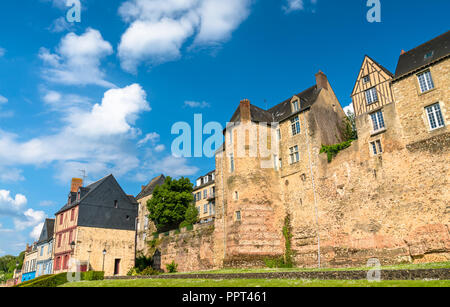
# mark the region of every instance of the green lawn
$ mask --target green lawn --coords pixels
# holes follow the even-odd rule
[[[171,279],[167,280],[157,279],[141,279],[137,280],[116,280],[94,281],[85,281],[74,283],[67,283],[61,287],[450,287],[450,281],[384,281],[371,283],[365,280],[359,281],[340,281],[306,280],[267,280],[261,279],[239,280],[206,280],[184,279]]]
[[[372,267],[354,267],[352,268],[324,268],[320,269],[314,268],[287,268],[279,269],[275,268],[243,269],[225,269],[219,270],[203,271],[184,273],[175,273],[178,274],[223,274],[230,273],[228,274],[237,273],[261,273],[284,272],[303,272],[326,271],[368,271],[374,268]],[[388,266],[382,266],[381,269],[384,270],[405,270],[428,269],[437,269],[446,268],[450,269],[450,262],[441,262],[439,263],[411,264],[404,264]]]

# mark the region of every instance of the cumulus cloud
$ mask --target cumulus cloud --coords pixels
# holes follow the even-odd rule
[[[138,142],[138,146],[142,146],[147,143],[150,142],[154,144],[155,142],[159,141],[160,137],[160,135],[156,133],[148,133],[145,137]]]
[[[181,56],[181,49],[188,39],[192,38],[195,45],[207,45],[220,43],[228,39],[232,33],[249,15],[251,0],[229,0],[225,1],[219,0],[128,0],[120,6],[119,13],[125,22],[131,24],[122,36],[118,49],[118,53],[121,60],[122,68],[130,72],[135,72],[140,63],[144,62],[153,65],[177,59]]]
[[[103,175],[107,171],[113,172],[119,176],[138,166],[139,162],[130,144],[137,134],[137,129],[133,127],[135,121],[141,113],[150,110],[149,104],[146,100],[146,93],[137,83],[124,88],[107,90],[100,104],[96,104],[88,111],[79,110],[68,114],[64,118],[64,124],[59,132],[34,138],[26,141],[19,141],[18,136],[0,130],[0,167],[6,168],[21,165],[47,165],[51,164],[55,166],[60,180],[67,180],[81,169],[87,169],[92,176]],[[56,101],[59,95],[50,95],[49,101]]]
[[[5,97],[1,95],[0,96],[0,104],[3,104],[8,102],[8,99]]]
[[[101,60],[107,56],[113,54],[113,48],[108,42],[104,40],[99,31],[88,28],[85,33],[79,36],[74,33],[70,33],[63,37],[55,53],[51,53],[47,48],[41,48],[39,55],[40,59],[44,62],[45,66],[43,73],[44,78],[51,82],[69,85],[88,85],[92,84],[110,88],[115,86],[111,83],[105,80],[105,74],[100,68]]]
[[[27,199],[24,195],[20,194],[16,194],[15,197],[12,196],[10,191],[6,190],[0,190],[0,215],[17,215],[17,214],[27,204]]]
[[[22,231],[29,228],[33,228],[32,233],[31,231],[30,236],[34,238],[35,235],[36,237],[36,232],[39,231],[39,234],[42,228],[43,224],[44,219],[45,220],[46,216],[45,212],[41,211],[36,211],[30,208],[30,209],[26,210],[20,218],[14,218],[14,222],[15,228],[18,231]],[[35,229],[40,227],[39,230]]]
[[[204,102],[190,101],[185,101],[184,105],[187,107],[194,108],[209,108],[210,106],[211,105],[207,102],[203,101]]]
[[[34,240],[38,240],[42,231],[44,224],[44,222],[42,222],[40,223],[34,227],[30,234],[30,237]]]

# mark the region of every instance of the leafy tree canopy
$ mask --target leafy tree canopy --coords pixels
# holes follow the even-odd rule
[[[152,198],[147,202],[147,206],[150,213],[149,217],[155,224],[159,232],[167,231],[178,228],[178,225],[186,219],[186,212],[190,204],[192,204],[194,200],[193,194],[193,185],[188,178],[183,177],[178,180],[175,180],[168,176],[164,184],[155,188]]]

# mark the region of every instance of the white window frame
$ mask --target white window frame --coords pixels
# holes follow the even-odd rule
[[[376,87],[373,87],[365,91],[366,100],[368,105],[371,105],[378,102],[378,95]]]
[[[425,111],[427,118],[430,130],[431,131],[432,131],[445,127],[445,123],[441,108],[439,103],[435,103],[435,104],[425,107]],[[432,127],[434,123],[435,127]]]
[[[299,116],[297,116],[291,119],[291,128],[292,136],[295,136],[301,133],[301,129]]]
[[[289,148],[290,154],[290,161],[291,165],[299,162],[300,161],[299,150],[298,145],[292,146],[294,147]]]
[[[373,155],[376,156],[383,154],[383,145],[382,147],[381,139],[380,139],[370,142],[370,148]]]
[[[299,111],[300,109],[300,101],[297,99],[296,99],[291,102],[292,108],[292,112],[294,113]]]
[[[428,70],[417,74],[417,78],[419,85],[419,86],[421,93],[424,93],[434,89],[435,87],[431,73],[431,72],[432,71]],[[422,76],[423,78],[423,79],[421,78]]]
[[[381,131],[386,129],[386,123],[385,125],[384,115],[382,111],[383,110],[380,110],[370,114],[370,116],[372,123],[373,131],[376,132]]]

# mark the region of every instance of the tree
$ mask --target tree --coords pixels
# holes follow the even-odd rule
[[[343,125],[343,136],[345,141],[355,140],[358,138],[356,126],[356,118],[355,114],[351,111],[347,111],[347,116],[344,120]]]
[[[178,180],[175,180],[168,176],[164,184],[156,187],[153,193],[153,197],[147,202],[147,206],[150,213],[148,218],[153,221],[159,232],[163,232],[178,228],[178,225],[186,219],[186,212],[190,204],[192,204],[194,200],[193,193],[193,185],[188,178],[183,177]]]
[[[199,212],[197,208],[196,208],[194,204],[190,204],[186,211],[185,218],[185,220],[180,224],[180,228],[186,227],[187,226],[192,225],[197,223],[199,218]]]

